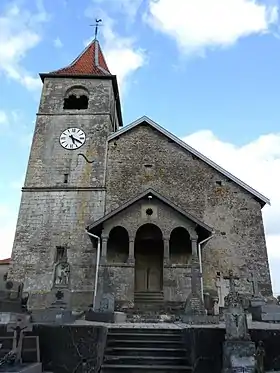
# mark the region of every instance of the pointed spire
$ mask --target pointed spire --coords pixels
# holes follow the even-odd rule
[[[103,54],[99,43],[97,39],[94,39],[84,50],[70,65],[66,67],[50,73],[50,74],[63,75],[93,75],[98,76],[111,75]]]

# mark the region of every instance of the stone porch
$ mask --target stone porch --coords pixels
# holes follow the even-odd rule
[[[137,309],[141,306],[157,309],[173,310],[182,308],[191,290],[191,268],[194,264],[201,273],[199,243],[212,234],[212,229],[153,191],[149,190],[88,227],[89,232],[101,237],[101,251],[99,281],[98,285],[99,291],[112,293],[115,298],[117,310]],[[199,291],[201,295],[201,285]]]

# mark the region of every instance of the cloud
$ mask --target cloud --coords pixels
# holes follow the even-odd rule
[[[0,128],[6,127],[7,126],[9,122],[8,117],[5,111],[1,110],[0,111]]]
[[[39,79],[28,72],[24,67],[22,63],[28,52],[39,44],[41,40],[41,25],[48,20],[48,15],[44,10],[41,3],[37,1],[37,9],[34,13],[19,7],[15,2],[10,3],[9,5],[0,16],[0,73],[2,72],[5,76],[18,82],[30,90],[36,90],[42,86]]]
[[[123,92],[127,86],[129,80],[136,71],[146,63],[147,59],[145,51],[139,47],[136,46],[136,40],[132,37],[126,37],[122,36],[115,30],[116,26],[114,20],[109,17],[104,11],[93,8],[88,8],[85,13],[87,17],[92,18],[94,14],[98,14],[103,21],[102,30],[102,38],[104,41],[102,44],[102,49],[104,53],[109,69],[111,73],[117,75],[120,91]],[[92,38],[85,43],[92,41]]]
[[[143,0],[117,0],[119,1],[113,0],[95,0],[95,3],[98,4],[102,3],[103,7],[105,2],[106,4],[107,2],[107,6],[110,7],[110,11],[116,11],[120,12],[124,14],[130,19],[134,19],[140,7],[143,2]]]
[[[265,206],[263,209],[264,222],[270,263],[275,292],[280,293],[280,274],[275,263],[278,263],[278,269],[280,265],[280,196],[279,192],[280,176],[280,133],[263,135],[247,144],[241,146],[237,146],[231,143],[222,141],[209,130],[204,130],[195,133],[183,138],[184,141],[236,176],[267,197],[271,199],[271,206]]]
[[[60,38],[58,36],[53,42],[55,48],[62,48],[63,46],[63,44]]]
[[[240,38],[255,34],[260,34],[268,32],[272,26],[276,24],[278,20],[278,7],[274,6],[262,5],[255,0],[166,0],[149,0],[148,10],[144,17],[151,27],[164,33],[175,39],[180,50],[188,54],[204,52],[206,48],[226,47],[236,43]]]

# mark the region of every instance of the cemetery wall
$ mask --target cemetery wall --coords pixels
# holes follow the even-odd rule
[[[107,334],[107,328],[102,326],[86,326],[63,325],[58,326],[44,325],[34,325],[33,333],[25,333],[28,335],[39,335],[41,359],[43,364],[43,370],[55,373],[64,373],[71,372],[80,373],[86,371],[91,371],[98,372],[103,360],[103,356],[106,344]],[[2,337],[8,335],[4,325],[0,325],[0,342]]]

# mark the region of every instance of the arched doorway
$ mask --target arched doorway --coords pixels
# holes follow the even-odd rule
[[[162,290],[163,256],[163,240],[161,231],[155,224],[145,224],[138,229],[135,239],[135,292],[157,292]]]

